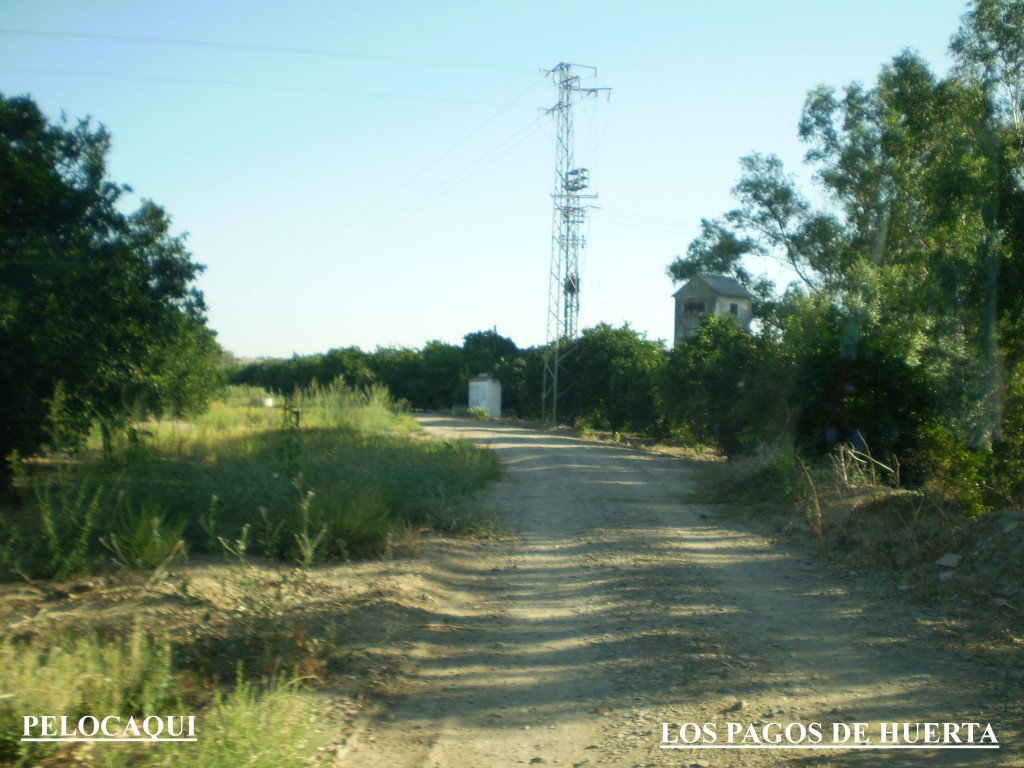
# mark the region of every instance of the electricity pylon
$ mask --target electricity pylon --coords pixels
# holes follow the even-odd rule
[[[580,200],[597,197],[580,193],[589,187],[589,169],[575,167],[573,127],[573,98],[609,92],[611,88],[584,88],[574,68],[589,69],[596,77],[597,71],[594,67],[561,63],[548,71],[558,85],[559,101],[547,112],[556,116],[557,128],[553,203],[552,242],[548,298],[546,348],[542,397],[542,417],[556,424],[559,417],[559,399],[571,388],[572,382],[565,365],[574,349],[578,331],[580,281],[579,276],[579,254],[585,243],[582,233],[587,210]]]

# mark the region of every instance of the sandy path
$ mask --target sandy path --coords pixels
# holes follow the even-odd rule
[[[691,499],[691,471],[677,460],[540,431],[436,417],[420,419],[431,432],[474,440],[499,451],[507,471],[488,495],[516,535],[498,542],[451,542],[433,556],[426,576],[435,587],[423,620],[410,630],[406,645],[417,671],[383,717],[367,724],[351,738],[338,763],[347,766],[633,766],[890,765],[997,766],[1024,765],[1021,742],[1002,706],[1014,688],[939,645],[892,587],[866,577],[834,574],[810,555],[791,552],[706,511]],[[947,721],[991,723],[1002,746],[1000,750],[779,750],[663,748],[663,725],[710,724],[722,743],[731,722],[773,735],[790,723],[820,723],[828,742],[835,722],[866,722],[877,743],[879,723]]]

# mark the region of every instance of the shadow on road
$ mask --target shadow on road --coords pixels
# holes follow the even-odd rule
[[[424,415],[420,423],[438,435],[468,439],[498,451],[506,471],[489,496],[515,532],[514,538],[495,543],[452,541],[431,572],[438,591],[454,597],[447,603],[412,610],[418,672],[404,701],[394,707],[379,742],[411,734],[436,751],[439,738],[476,756],[488,740],[537,741],[525,732],[547,729],[661,764],[678,764],[680,752],[661,749],[662,722],[759,723],[820,722],[829,734],[834,722],[977,721],[1003,726],[998,690],[987,684],[972,685],[970,664],[926,641],[897,594],[829,572],[818,561],[775,547],[768,540],[705,516],[692,495],[692,466],[675,459],[587,441],[555,432]],[[1020,753],[996,752],[829,751],[828,765],[904,765],[1009,765]],[[757,764],[822,765],[822,753],[759,751]]]

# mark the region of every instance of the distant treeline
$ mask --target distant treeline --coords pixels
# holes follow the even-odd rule
[[[542,350],[520,350],[513,341],[492,331],[466,334],[462,347],[434,340],[419,350],[401,347],[380,348],[370,353],[357,347],[334,349],[326,353],[260,361],[229,371],[230,383],[260,386],[283,395],[308,386],[314,381],[327,384],[341,376],[349,386],[362,389],[376,383],[384,384],[396,399],[403,400],[413,408],[423,410],[439,410],[467,404],[468,380],[482,373],[492,374],[501,381],[503,390],[503,408],[516,415],[529,416],[539,414],[540,378],[543,363]],[[527,385],[532,368],[536,371],[537,385],[532,388]],[[532,407],[535,394],[538,405]]]
[[[369,352],[353,347],[283,360],[265,360],[229,371],[231,383],[260,386],[285,395],[316,382],[330,382],[341,376],[347,384],[361,389],[375,383],[384,384],[392,394],[416,409],[435,410],[467,405],[469,379],[481,374],[493,375],[502,385],[502,412],[519,418],[536,419],[543,417],[543,372],[547,351],[545,347],[518,348],[514,341],[491,330],[467,334],[461,346],[431,340],[422,349],[384,348]],[[619,329],[603,324],[584,330],[565,360],[563,379],[571,382],[559,401],[560,420],[595,429],[661,435],[673,430],[665,426],[665,414],[659,404],[666,399],[660,391],[670,356],[660,342],[650,340],[627,325]]]

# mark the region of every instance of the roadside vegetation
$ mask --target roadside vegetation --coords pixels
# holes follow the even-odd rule
[[[700,462],[695,497],[717,516],[743,520],[801,547],[813,546],[831,569],[852,578],[880,571],[900,593],[941,612],[941,623],[967,654],[984,653],[1009,668],[1019,668],[1019,650],[1024,642],[1024,613],[1020,601],[1024,564],[1019,554],[1024,546],[1024,511],[1014,505],[996,508],[977,515],[966,514],[962,502],[937,483],[914,487],[902,483],[899,465],[882,462],[868,452],[842,444],[820,460],[807,460],[789,445],[776,444],[731,461]]]
[[[113,445],[113,459],[103,460],[98,436],[71,455],[56,454],[15,464],[17,483],[0,520],[0,576],[8,579],[66,579],[112,565],[132,569],[153,569],[179,551],[260,558],[307,567],[327,561],[384,554],[401,532],[426,527],[462,533],[485,529],[486,523],[463,508],[468,494],[499,474],[495,455],[466,444],[426,440],[416,435],[419,428],[380,386],[358,391],[339,383],[300,390],[278,407],[265,407],[267,392],[234,386],[203,415],[191,421],[157,421],[137,423]]]
[[[938,570],[934,565],[936,559],[958,547],[958,539],[974,522],[957,503],[939,489],[907,488],[901,484],[898,466],[889,466],[868,453],[842,444],[823,459],[810,464],[790,446],[775,444],[733,461],[706,464],[699,475],[700,496],[710,502],[725,505],[726,515],[731,509],[754,517],[814,543],[820,553],[839,567],[874,567],[891,573],[907,587],[922,593],[932,590]]]
[[[357,391],[338,381],[326,386],[314,385],[269,408],[266,391],[232,386],[195,420],[140,421],[116,439],[107,458],[99,429],[72,453],[56,451],[15,463],[16,482],[0,514],[0,568],[7,581],[58,580],[51,594],[66,600],[79,588],[94,591],[90,578],[135,578],[132,602],[152,600],[156,583],[180,604],[175,622],[137,622],[129,632],[122,622],[103,631],[87,625],[74,631],[42,622],[17,622],[0,635],[0,761],[46,764],[73,758],[76,746],[20,742],[23,716],[60,713],[72,719],[97,712],[144,716],[199,713],[200,744],[114,751],[98,749],[88,759],[94,765],[299,765],[319,744],[317,721],[301,686],[322,684],[346,664],[345,608],[338,608],[332,621],[311,609],[319,586],[312,569],[319,564],[391,555],[428,529],[467,534],[491,534],[495,522],[470,497],[500,471],[494,453],[462,443],[429,440],[382,386]],[[202,593],[164,575],[186,559],[225,564],[223,594]]]
[[[326,740],[314,711],[297,686],[282,679],[278,685],[260,688],[240,678],[233,690],[225,694],[201,692],[181,680],[173,661],[170,642],[166,637],[150,638],[138,627],[126,639],[56,636],[26,641],[3,640],[0,648],[0,689],[11,692],[0,703],[0,763],[18,765],[165,766],[184,764],[227,768],[240,765],[265,767],[309,765],[308,755]],[[132,715],[141,729],[144,719],[176,717],[198,711],[201,706],[204,713],[196,718],[197,742],[142,744],[37,743],[21,741],[23,718],[67,714],[70,732],[75,731],[80,717],[102,713],[119,713],[122,728]],[[158,732],[155,722],[149,732]],[[175,733],[188,734],[182,727]]]

